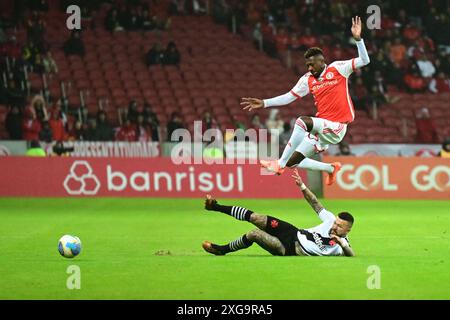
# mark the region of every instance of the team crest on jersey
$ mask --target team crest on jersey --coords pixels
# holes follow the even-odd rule
[[[325,77],[327,78],[325,79],[331,80],[334,76],[335,75],[331,72],[330,72],[328,73],[327,73]]]

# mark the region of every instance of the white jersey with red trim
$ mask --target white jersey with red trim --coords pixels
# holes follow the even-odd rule
[[[298,231],[297,236],[302,249],[307,255],[316,256],[340,256],[344,255],[342,247],[330,238],[330,232],[336,218],[334,214],[323,208],[319,213],[319,217],[323,223],[315,227]],[[341,239],[343,244],[347,246],[349,242],[347,237]]]
[[[304,97],[310,92],[313,96],[317,110],[316,117],[335,122],[345,123],[349,123],[353,121],[355,117],[355,113],[352,101],[349,93],[348,84],[348,79],[352,72],[356,70],[355,59],[343,61],[336,61],[326,66],[317,80],[310,72],[302,76],[294,87],[290,92],[298,98]]]

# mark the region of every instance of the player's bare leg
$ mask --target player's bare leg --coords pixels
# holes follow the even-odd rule
[[[290,138],[288,143],[285,148],[282,155],[279,160],[268,161],[262,160],[260,162],[261,166],[265,168],[269,171],[279,175],[283,173],[285,167],[290,158],[298,146],[302,143],[307,132],[312,132],[314,124],[312,117],[302,116],[296,120],[293,132]]]
[[[209,241],[204,241],[202,244],[203,249],[209,253],[216,255],[224,255],[228,253],[248,248],[254,243],[257,243],[259,246],[273,255],[279,255],[281,256],[285,254],[285,249],[280,240],[264,231],[259,229],[255,229],[248,232],[241,237],[225,245],[221,245],[215,244]]]
[[[208,241],[204,241],[202,245],[205,251],[217,255],[224,255],[227,253],[247,248],[255,242],[264,249],[274,255],[284,255],[285,249],[280,240],[264,231],[267,226],[267,215],[255,213],[245,208],[236,206],[223,206],[218,204],[217,200],[213,199],[211,195],[207,195],[205,202],[205,209],[209,211],[218,211],[229,215],[239,220],[244,220],[253,224],[258,228],[251,231],[226,245],[218,245]]]

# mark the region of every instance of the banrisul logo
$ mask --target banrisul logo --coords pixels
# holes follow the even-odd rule
[[[73,163],[71,167],[69,175],[65,179],[63,185],[66,191],[70,195],[96,195],[100,187],[100,182],[97,177],[93,172],[92,168],[88,162],[83,160],[78,160]]]

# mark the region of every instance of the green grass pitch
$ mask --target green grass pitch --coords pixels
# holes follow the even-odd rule
[[[201,240],[212,240],[221,244],[235,239],[253,227],[250,223],[238,221],[223,214],[204,211],[202,199],[23,199],[1,198],[0,206],[0,299],[450,299],[450,201],[367,201],[321,200],[330,211],[348,210],[355,215],[355,225],[349,238],[358,257],[273,257],[254,244],[250,249],[220,257],[207,254],[201,248]],[[311,227],[321,222],[304,200],[218,200],[224,204],[244,206],[256,212],[272,215],[301,227]],[[57,250],[57,240],[64,234],[72,234],[81,237],[83,248],[81,254],[74,259],[67,259],[60,256]],[[81,271],[81,290],[69,290],[66,286],[69,265],[78,265]],[[381,289],[368,289],[369,266],[378,266],[381,273]]]

